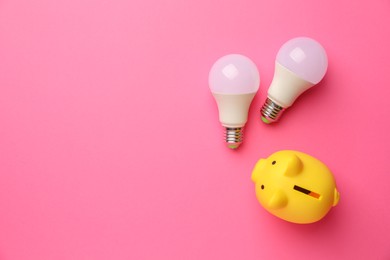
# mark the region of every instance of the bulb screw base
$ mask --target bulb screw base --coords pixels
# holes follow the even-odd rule
[[[225,130],[224,137],[227,147],[231,149],[236,149],[241,145],[243,138],[243,127],[225,127]]]
[[[286,108],[283,107],[279,105],[273,101],[269,98],[267,98],[265,102],[260,111],[261,113],[261,119],[264,123],[269,124],[278,121],[280,117],[285,110]]]

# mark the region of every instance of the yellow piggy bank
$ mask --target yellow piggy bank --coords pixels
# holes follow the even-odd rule
[[[287,221],[295,223],[313,223],[323,218],[333,206],[336,206],[339,200],[339,193],[337,190],[334,178],[332,174],[325,164],[313,157],[302,152],[285,150],[274,153],[266,159],[260,159],[255,166],[252,175],[252,179],[255,184],[256,196],[261,205],[269,212],[274,215]]]

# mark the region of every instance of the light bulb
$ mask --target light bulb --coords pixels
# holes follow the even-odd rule
[[[260,77],[255,63],[245,56],[237,54],[231,54],[222,57],[215,62],[212,67],[209,74],[209,87],[216,101],[219,111],[219,119],[223,127],[225,127],[225,139],[227,146],[232,149],[238,148],[242,142],[243,128],[247,121],[249,108],[252,101],[259,88],[260,81]]]
[[[299,37],[290,40],[282,46],[277,55],[275,65],[275,72],[274,77],[268,91],[268,96],[261,110],[262,121],[266,123],[271,123],[277,121],[285,109],[291,106],[298,97],[305,91],[320,82],[326,73],[328,62],[326,53],[323,47],[316,41],[310,38],[304,37]]]

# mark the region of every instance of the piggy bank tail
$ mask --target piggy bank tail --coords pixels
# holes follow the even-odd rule
[[[335,206],[339,203],[340,197],[340,195],[336,188],[334,190],[334,197],[333,206]]]

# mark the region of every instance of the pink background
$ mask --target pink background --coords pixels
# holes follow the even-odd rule
[[[224,1],[90,0],[52,1],[0,0],[0,260],[123,259],[390,259],[390,159],[389,89],[390,83],[390,1],[316,1],[304,0],[288,1],[228,0]],[[283,149],[300,150],[321,159],[334,172],[341,195],[340,204],[321,222],[311,225],[296,225],[284,222],[267,213],[256,200],[253,184],[250,179],[251,171],[257,159]],[[275,55],[286,40],[297,36],[312,36],[326,48],[329,59],[329,70],[323,82],[302,96],[277,124],[268,126],[259,121],[259,111],[273,76]],[[251,107],[244,143],[237,152],[224,147],[216,106],[207,86],[208,71],[217,58],[228,53],[241,53],[255,60],[261,75],[260,90]]]

